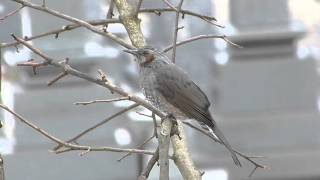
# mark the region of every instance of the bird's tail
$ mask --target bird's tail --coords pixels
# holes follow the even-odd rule
[[[241,167],[241,164],[237,156],[231,146],[226,139],[223,134],[213,122],[212,122],[208,124],[209,128],[213,131],[214,135],[218,137],[218,138],[221,142],[230,152],[233,160],[235,164],[239,167]]]

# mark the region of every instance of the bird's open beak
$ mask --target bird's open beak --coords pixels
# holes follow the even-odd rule
[[[124,49],[126,50],[122,50],[125,52],[133,55],[136,56],[138,55],[138,50],[134,49]]]

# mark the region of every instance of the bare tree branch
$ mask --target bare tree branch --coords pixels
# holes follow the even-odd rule
[[[56,67],[61,68],[67,72],[71,75],[81,78],[99,85],[104,87],[108,89],[113,92],[115,92],[122,96],[126,97],[130,96],[130,100],[135,102],[154,112],[161,118],[165,117],[165,114],[164,114],[145,100],[137,96],[133,95],[131,95],[119,87],[118,87],[103,79],[99,79],[92,77],[89,75],[79,71],[71,67],[70,65],[57,62],[53,59],[49,57],[38,49],[34,47],[23,39],[19,38],[12,34],[15,40],[16,40],[44,59],[46,63]]]
[[[177,10],[170,7],[171,8],[158,8],[148,9],[150,8],[144,9],[140,9],[139,13],[154,13],[158,15],[160,14],[158,13],[167,12],[176,12]],[[181,9],[180,12],[184,15],[188,15],[193,16],[199,18],[203,20],[213,21],[217,21],[216,20],[215,18],[211,16],[203,15],[187,10]]]
[[[110,0],[109,8],[106,16],[106,19],[109,19],[113,17],[114,15],[113,10],[114,12],[114,0]]]
[[[137,16],[142,5],[143,0],[138,0],[137,6],[136,7],[135,16]]]
[[[0,24],[1,22],[2,21],[11,16],[15,14],[21,10],[21,9],[25,7],[26,6],[21,5],[23,6],[21,6],[13,11],[2,17],[0,17]]]
[[[137,147],[137,149],[140,149],[141,148],[147,143],[155,137],[158,138],[157,125],[155,114],[156,113],[152,113],[152,116],[149,116],[145,114],[139,112],[135,112],[137,113],[144,116],[149,117],[153,119],[154,131],[152,136],[145,140],[142,144]],[[133,153],[127,153],[127,154],[118,160],[119,161],[120,161],[126,157],[132,154]]]
[[[157,139],[158,137],[158,132],[157,131],[158,127],[156,118],[156,114],[153,112],[152,111],[152,116],[154,127],[154,134]]]
[[[154,155],[154,152],[145,150],[133,149],[116,148],[110,147],[95,147],[80,145],[73,144],[71,143],[65,142],[50,134],[44,130],[27,120],[6,106],[2,104],[0,104],[0,108],[4,109],[5,110],[13,115],[17,118],[22,122],[31,128],[44,136],[54,142],[67,148],[69,148],[72,150],[81,150],[88,151],[90,148],[90,151],[101,151],[120,152],[128,152],[142,154]]]
[[[25,62],[19,63],[18,62],[17,66],[28,66],[32,67],[32,69],[35,76],[37,73],[37,68],[45,66],[49,65],[48,64],[47,62],[40,62],[42,63],[35,62],[35,60],[33,59],[31,59]]]
[[[47,83],[48,86],[50,86],[57,82],[59,80],[68,75],[68,73],[64,71],[64,72],[59,73],[59,74]]]
[[[138,178],[138,180],[146,180],[148,178],[151,171],[156,162],[159,160],[159,148],[158,146],[154,154],[150,160],[149,161],[146,167]]]
[[[104,31],[94,26],[83,20],[78,19],[54,10],[48,8],[43,6],[34,4],[24,0],[11,0],[18,3],[19,3],[24,6],[25,6],[41,11],[45,12],[52,15],[63,19],[79,25],[86,28],[91,31],[93,32],[109,38],[122,46],[127,48],[132,50],[133,46],[125,42],[125,41],[113,34],[108,32],[104,32]]]
[[[179,17],[182,6],[184,0],[180,0],[180,2],[177,8],[176,16],[175,21],[174,31],[173,40],[173,47],[172,58],[172,62],[175,63],[176,53],[176,45],[177,39],[179,28]]]
[[[142,116],[143,116],[147,117],[152,118],[152,115],[150,115],[137,111],[136,112],[136,113]]]
[[[136,147],[136,149],[140,149],[146,144],[152,140],[155,136],[154,134],[148,138],[147,139],[142,142],[144,143],[142,143]],[[118,162],[122,161],[123,159],[131,155],[133,153],[128,153],[126,154],[122,157],[119,159],[118,158]]]
[[[88,128],[80,133],[74,137],[70,139],[67,141],[65,142],[76,142],[79,138],[88,133],[99,127],[104,124],[115,118],[120,115],[121,115],[130,110],[135,108],[140,105],[136,103],[132,105],[127,107],[120,111],[108,117],[102,121],[94,125],[89,128]],[[55,147],[54,146],[53,151],[56,151],[63,146],[59,145]]]
[[[233,149],[234,152],[254,165],[254,168],[249,175],[249,177],[251,177],[257,169],[267,169],[268,167],[257,162],[252,159],[259,158],[265,158],[262,156],[248,156],[244,154],[239,151]],[[196,130],[210,138],[214,141],[220,143],[218,144],[222,144],[222,142],[210,133],[206,131],[203,129],[199,128],[188,122],[183,122],[183,124],[185,124],[190,127]]]
[[[114,102],[119,101],[130,100],[129,97],[121,97],[119,98],[110,99],[102,100],[96,100],[84,102],[76,102],[73,104],[78,105],[87,105],[95,103],[103,103]]]
[[[179,11],[175,6],[174,8],[174,4],[173,6],[168,0],[163,0],[164,3],[178,13],[179,13]]]
[[[114,4],[113,0],[110,0],[109,7],[106,17],[106,19],[111,19],[114,15],[113,11],[114,9]],[[107,23],[104,27],[104,31],[106,32],[108,27],[108,25]]]
[[[56,29],[37,35],[30,37],[24,37],[24,40],[28,41],[52,35],[56,35],[64,32],[73,30],[82,26],[78,24],[69,24],[64,26],[63,26],[60,28]],[[116,23],[120,23],[119,19],[108,19],[106,20],[98,20],[88,21],[88,23],[94,26],[107,24]],[[20,43],[15,41],[15,42],[2,43],[0,44],[0,48],[5,48],[18,45]]]
[[[231,45],[237,47],[237,48],[241,48],[243,47],[239,45],[235,43],[234,43],[230,40],[224,35],[214,35],[208,34],[210,35],[200,35],[192,37],[182,41],[176,43],[176,46],[180,46],[188,43],[192,43],[191,42],[203,39],[207,39],[216,38],[221,39],[225,41]],[[168,46],[162,50],[164,51],[162,52],[167,52],[171,50],[172,48],[173,50],[174,45],[170,45]]]

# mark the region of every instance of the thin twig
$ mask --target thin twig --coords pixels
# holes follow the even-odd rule
[[[106,84],[110,84],[111,82],[108,81],[107,76],[101,69],[98,69],[97,71],[100,77],[100,80]],[[112,89],[108,88],[111,94],[114,94],[114,91]]]
[[[13,11],[2,17],[0,17],[0,21],[2,21],[11,16],[15,14],[21,10],[21,9],[25,7],[26,6],[21,5],[23,6],[21,6]]]
[[[164,3],[168,6],[174,10],[179,13],[179,10],[175,7],[167,0],[163,0]]]
[[[152,116],[138,111],[136,111],[137,114],[147,117],[152,118]]]
[[[84,102],[76,102],[73,104],[78,105],[87,105],[95,103],[103,103],[114,102],[118,101],[129,100],[129,97],[121,97],[119,98],[110,99],[102,100],[96,100]]]
[[[106,16],[106,19],[109,19],[113,17],[114,15],[113,11],[114,7],[114,0],[110,0],[109,8]]]
[[[143,0],[139,0],[137,4],[136,9],[135,16],[137,16],[141,7]]]
[[[111,19],[114,15],[113,11],[114,7],[114,0],[110,0],[109,7],[106,17],[106,19]],[[104,31],[106,32],[108,27],[108,25],[107,23],[104,27]]]
[[[83,156],[87,154],[91,151],[91,148],[88,148],[87,151],[84,151],[79,154],[79,156]]]
[[[107,75],[100,69],[98,69],[97,72],[98,72],[100,76],[102,81],[104,82],[108,82]]]
[[[220,143],[220,140],[218,139],[214,136],[212,136],[212,134],[196,126],[189,122],[185,121],[183,121],[183,124],[185,124],[190,127],[198,131],[207,136],[216,142]]]
[[[258,158],[265,158],[262,156],[248,156],[238,151],[233,149],[234,152],[251,163],[254,165],[254,169],[253,170],[249,175],[250,178],[258,168],[263,169],[267,169],[268,167],[264,165],[258,163],[251,159]],[[219,142],[217,143],[222,144],[222,142],[214,136],[211,133],[204,130],[195,126],[192,124],[188,122],[183,122],[183,123],[192,128],[198,131],[207,136],[216,142]]]
[[[139,13],[154,13],[158,15],[159,13],[166,12],[177,12],[177,10],[170,7],[171,8],[156,8],[150,9],[148,8],[144,9],[140,9]],[[180,13],[181,12],[183,14],[190,15],[188,16],[193,16],[199,18],[203,20],[205,19],[209,21],[217,21],[215,17],[200,14],[187,10],[181,9]]]
[[[43,7],[43,6],[28,2],[29,1],[21,0],[11,0],[18,3],[19,3],[24,6],[31,7],[29,8],[35,9],[40,11],[45,12],[52,15],[68,21],[79,25],[86,28],[91,31],[98,34],[109,38],[114,41],[120,45],[129,49],[133,49],[134,47],[126,42],[124,40],[109,32],[105,32],[102,30],[94,26],[83,20],[75,18],[57,11],[50,9],[47,7]]]
[[[226,27],[215,22],[212,22],[212,21],[202,17],[203,18],[199,18],[210,24],[216,26],[220,28],[224,28]]]
[[[238,48],[244,48],[242,46],[235,43],[230,40],[225,36],[222,38],[228,43]]]
[[[72,23],[74,24],[68,24],[60,28],[56,29],[30,37],[24,37],[24,40],[28,41],[52,35],[56,35],[64,32],[73,30],[77,28],[82,27],[81,25]],[[119,19],[109,19],[105,20],[98,20],[88,21],[88,23],[94,26],[108,24],[114,23],[118,23],[120,22]],[[1,48],[5,48],[17,45],[21,43],[14,41],[16,42],[1,43],[0,46]]]
[[[152,114],[152,116],[154,128],[154,134],[157,139],[158,137],[157,129],[158,127],[156,117],[156,115],[153,111]]]
[[[89,128],[88,128],[85,130],[84,130],[80,133],[74,137],[66,141],[67,142],[76,142],[76,140],[77,140],[84,135],[106,123],[120,115],[123,114],[128,111],[137,107],[138,106],[140,105],[136,103],[132,105],[128,107],[127,107],[120,111],[108,117],[102,121],[94,125]],[[57,146],[52,149],[55,151],[56,151],[62,147],[63,146]]]
[[[155,136],[154,134],[148,138],[147,139],[142,142],[144,143],[142,143],[136,147],[136,149],[140,149],[146,144],[152,140]],[[118,162],[119,162],[125,158],[131,155],[133,153],[128,153],[126,154],[119,159],[118,158]]]
[[[47,83],[48,86],[51,86],[52,85],[59,80],[68,75],[68,73],[64,71],[64,72],[59,73],[59,74]]]
[[[141,174],[138,179],[139,180],[146,180],[148,178],[151,171],[154,166],[159,159],[159,148],[158,146],[154,154],[150,160],[149,161],[146,167]]]
[[[42,7],[46,7],[46,0],[42,0]]]
[[[120,152],[130,152],[134,153],[143,154],[154,155],[154,152],[145,150],[133,149],[116,148],[110,147],[94,147],[83,145],[78,145],[66,142],[50,134],[46,131],[37,126],[12,110],[6,106],[2,104],[0,104],[0,108],[4,109],[5,110],[13,115],[23,123],[52,141],[58,144],[71,149],[74,150],[82,150],[87,151],[89,148],[91,152],[92,151],[101,151]]]
[[[144,141],[142,144],[137,147],[137,149],[140,149],[141,148],[147,143],[155,137],[158,138],[157,129],[157,125],[155,113],[152,113],[152,116],[147,115],[139,112],[135,112],[137,113],[145,116],[150,117],[153,119],[154,127],[154,131],[152,136]],[[127,154],[118,160],[119,161],[120,161],[126,157],[132,154],[130,153]]]
[[[209,39],[214,38],[221,39],[225,41],[231,45],[237,47],[237,48],[241,48],[243,47],[239,45],[235,43],[234,43],[230,40],[224,35],[217,35],[210,34],[206,35],[200,35],[192,37],[182,41],[176,43],[176,45],[177,47],[188,43],[192,43],[191,42],[203,39]],[[173,50],[173,45],[171,45],[167,46],[167,47],[163,49],[163,52],[167,52],[171,50],[172,48]]]
[[[72,151],[72,149],[70,148],[65,148],[64,146],[64,149],[60,148],[61,149],[54,151],[55,150],[50,150],[48,151],[56,154],[59,154]]]
[[[182,6],[184,0],[180,0],[180,3],[178,5],[176,14],[175,23],[174,29],[173,40],[173,47],[172,58],[172,62],[175,63],[176,53],[176,45],[177,39],[179,28],[179,19],[180,13]]]
[[[37,68],[45,66],[49,65],[48,64],[47,62],[40,62],[42,63],[35,62],[35,60],[33,59],[31,59],[25,62],[17,63],[17,66],[28,66],[32,68],[34,75],[38,74],[37,73]]]

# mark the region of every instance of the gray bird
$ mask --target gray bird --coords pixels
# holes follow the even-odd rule
[[[123,50],[126,52],[134,55],[139,66],[139,80],[140,86],[147,100],[157,108],[168,115],[172,115],[177,119],[182,120],[189,119],[193,119],[197,121],[208,130],[220,139],[223,145],[229,150],[236,165],[241,167],[241,164],[236,155],[227,141],[223,134],[218,128],[209,111],[210,103],[206,95],[189,77],[180,67],[172,63],[170,59],[163,53],[157,51],[150,47],[146,47],[139,49]]]

